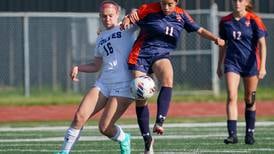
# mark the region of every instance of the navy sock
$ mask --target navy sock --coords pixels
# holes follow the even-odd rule
[[[147,141],[145,140],[149,137],[147,136],[152,136],[150,135],[149,122],[149,110],[147,104],[146,106],[138,107],[136,105],[136,111],[138,124],[142,135],[144,140]]]
[[[237,136],[237,120],[227,120],[227,127],[229,135],[230,136]]]
[[[253,111],[245,110],[245,114],[246,126],[246,135],[253,135],[253,134],[255,130],[256,113],[256,111]]]
[[[167,115],[171,99],[172,93],[172,88],[170,87],[162,87],[159,94],[157,101],[157,112],[156,123],[160,124],[161,125],[162,125]]]

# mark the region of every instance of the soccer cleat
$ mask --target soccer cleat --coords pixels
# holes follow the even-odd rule
[[[245,138],[245,144],[253,145],[255,143],[255,139],[254,139],[253,135],[246,135]]]
[[[234,144],[238,143],[238,139],[237,136],[230,136],[224,140],[224,143],[227,144]]]
[[[130,154],[131,152],[130,143],[131,145],[130,141],[131,135],[127,133],[125,135],[125,139],[123,141],[119,142],[120,146],[121,154]]]
[[[161,135],[164,133],[164,127],[163,129],[162,124],[155,123],[154,127],[153,128],[153,132]]]
[[[58,152],[53,153],[55,154],[69,154],[69,152],[65,151],[62,151]]]
[[[146,142],[145,140],[145,149],[144,154],[154,154],[153,146],[154,144],[154,140],[151,136]]]

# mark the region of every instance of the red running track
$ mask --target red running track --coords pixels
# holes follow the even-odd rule
[[[72,119],[77,108],[77,105],[53,105],[49,106],[0,106],[0,122],[6,122],[27,121],[39,121],[68,120]],[[225,117],[226,115],[225,103],[194,103],[196,102],[191,103],[187,102],[188,103],[172,103],[169,110],[168,116],[171,117]],[[264,102],[257,102],[257,116],[274,116],[274,101],[266,101]],[[123,116],[123,118],[136,118],[135,113],[135,106],[133,103]],[[151,118],[156,115],[156,104],[149,104]],[[243,117],[244,109],[244,104],[239,102],[239,115]],[[96,119],[100,116],[100,113],[95,116]]]

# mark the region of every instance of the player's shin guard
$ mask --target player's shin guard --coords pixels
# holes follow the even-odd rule
[[[162,126],[163,123],[166,117],[168,112],[171,99],[172,93],[172,88],[170,87],[162,87],[159,94],[157,101],[157,113],[156,122],[157,124]]]
[[[255,130],[256,113],[256,111],[253,111],[245,110],[245,114],[246,126],[246,135],[249,136],[253,136],[253,134]]]
[[[237,136],[237,120],[228,120],[227,123],[227,128],[229,136]]]
[[[78,140],[80,137],[80,133],[82,129],[78,130],[79,129],[69,128],[68,128],[64,137],[64,143],[63,143],[61,151],[64,152],[70,152],[73,146]]]
[[[138,121],[139,128],[144,140],[146,139],[145,136],[150,136],[149,121],[149,110],[147,104],[146,106],[142,106],[138,107],[136,106],[137,121]]]

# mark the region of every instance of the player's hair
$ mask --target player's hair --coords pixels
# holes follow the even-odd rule
[[[118,13],[122,10],[121,9],[120,5],[115,2],[116,1],[108,0],[104,0],[100,5],[100,12],[105,8],[107,4],[113,5],[116,9],[116,10]]]
[[[173,0],[177,2],[175,3],[179,3],[179,0]]]
[[[253,5],[251,1],[252,0],[248,0],[248,5],[246,7],[246,11],[251,12],[255,11],[253,9]]]

